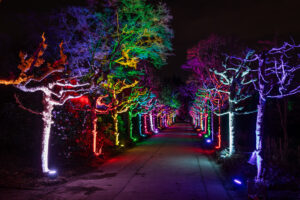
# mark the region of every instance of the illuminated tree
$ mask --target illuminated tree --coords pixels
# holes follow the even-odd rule
[[[44,35],[42,37],[42,41],[36,51],[31,57],[27,58],[27,55],[22,52],[19,54],[21,61],[18,67],[21,71],[17,78],[13,80],[0,80],[0,84],[11,85],[25,92],[37,92],[39,91],[43,93],[43,101],[44,109],[41,113],[26,109],[27,110],[33,113],[42,115],[44,126],[42,144],[42,152],[41,156],[42,160],[42,171],[45,173],[56,173],[56,170],[50,170],[48,166],[49,138],[50,140],[51,124],[53,123],[52,116],[52,112],[55,106],[61,106],[67,101],[73,98],[78,98],[88,91],[85,87],[88,84],[81,84],[74,78],[62,78],[62,72],[64,72],[67,56],[63,52],[62,42],[60,45],[60,59],[52,63],[46,63],[42,57],[47,47]],[[21,103],[17,97],[17,103],[20,104],[22,108],[26,108]]]
[[[214,118],[213,114],[216,113],[218,116],[218,132],[217,137],[218,143],[216,147],[218,150],[221,146],[221,115],[220,117],[221,110],[224,106],[228,100],[228,96],[227,93],[221,92],[219,91],[225,91],[227,88],[227,86],[218,81],[217,76],[213,73],[209,72],[208,74],[209,78],[206,78],[202,83],[202,88],[198,89],[198,93],[195,95],[202,98],[201,103],[201,107],[207,107],[210,114],[207,118],[211,123],[207,123],[209,127],[208,130],[209,134],[207,134],[212,136],[212,142],[214,139]],[[211,134],[210,132],[211,129]]]
[[[142,101],[141,100],[140,106],[140,110],[139,115],[142,115],[143,113],[144,119],[144,130],[145,134],[151,134],[148,129],[147,116],[149,117],[150,128],[153,133],[157,133],[158,131],[155,127],[153,121],[153,116],[152,111],[156,105],[156,96],[152,93],[150,93],[148,97]]]
[[[142,127],[141,129],[142,123],[141,125],[142,118],[141,120],[141,115],[148,112],[152,110],[155,104],[155,102],[152,102],[153,98],[156,96],[149,92],[144,93],[146,94],[140,95],[135,104],[136,105],[131,106],[128,111],[129,119],[128,118],[129,122],[130,137],[134,142],[137,141],[137,138],[133,137],[132,132],[132,118],[138,116],[138,122],[139,132],[142,137],[146,137],[147,136],[142,133]],[[151,108],[147,107],[145,107],[145,105],[149,106],[150,102],[154,103],[152,105],[151,103]]]
[[[135,87],[150,66],[160,67],[165,63],[168,52],[172,49],[170,39],[174,36],[169,26],[171,18],[168,10],[164,4],[160,4],[156,6],[147,3],[143,0],[132,1],[126,0],[121,0],[117,1],[106,1],[105,8],[93,11],[86,8],[78,7],[71,7],[62,11],[60,19],[60,30],[62,30],[60,35],[64,36],[67,44],[67,51],[71,58],[71,73],[74,74],[86,75],[85,79],[89,80],[93,88],[102,87],[105,89],[104,94],[109,94],[106,99],[110,99],[112,111],[109,109],[114,122],[114,136],[118,145],[118,114],[125,112],[134,104],[133,98],[136,94]]]
[[[208,104],[201,102],[200,101],[200,105],[193,105],[192,108],[194,107],[193,116],[196,123],[202,130],[204,129],[203,120],[207,120],[211,118],[211,123],[213,123],[213,112],[210,112],[210,116],[205,117],[204,113],[205,108],[209,107],[208,111],[209,110],[214,111],[214,113],[218,115],[217,109],[220,114],[221,107],[228,97],[227,91],[228,87],[218,80],[219,77],[214,74],[213,71],[220,71],[224,70],[223,64],[224,58],[224,52],[230,51],[231,53],[239,51],[240,47],[236,46],[237,42],[230,38],[224,38],[214,35],[210,35],[207,39],[199,41],[198,44],[191,48],[187,52],[187,62],[181,67],[184,69],[190,70],[193,72],[192,76],[189,81],[188,85],[189,89],[192,93],[191,98],[196,99],[197,97],[195,95],[199,89],[204,91],[205,95],[203,97]],[[220,143],[220,115],[219,117],[219,124],[218,131],[219,145]],[[198,110],[193,106],[199,107]],[[219,106],[217,105],[219,101]]]
[[[109,94],[111,99],[113,109],[111,111],[114,124],[114,133],[113,133],[115,137],[115,145],[119,146],[119,141],[118,120],[118,114],[122,113],[127,112],[129,108],[135,104],[135,99],[142,94],[138,90],[134,88],[140,82],[136,80],[133,83],[129,84],[126,83],[124,79],[124,81],[117,80],[119,81],[115,82],[114,83],[113,79],[108,79],[107,83],[102,84],[102,85],[106,90]],[[126,91],[126,90],[130,90],[129,94],[131,93],[132,95],[124,95]]]
[[[106,17],[106,12],[98,13],[92,8],[70,6],[60,10],[60,12],[53,15],[52,20],[58,22],[51,28],[54,30],[56,38],[63,39],[65,46],[65,52],[69,58],[69,63],[70,73],[73,75],[77,75],[81,76],[86,75],[90,71],[101,70],[97,67],[105,64],[101,61],[108,55],[111,50],[111,48],[107,42],[108,35],[112,34],[114,21]]]
[[[256,181],[263,181],[263,138],[264,134],[263,130],[265,107],[268,99],[272,98],[279,99],[288,96],[296,94],[300,92],[300,88],[299,84],[294,79],[296,71],[300,69],[299,58],[299,51],[300,45],[285,43],[280,47],[276,48],[272,48],[272,49],[259,54],[256,54],[249,58],[248,61],[256,65],[254,71],[258,73],[256,75],[257,81],[255,87],[259,94],[259,103],[257,107],[258,112],[256,122],[256,149],[253,153],[251,157],[249,162],[252,164],[256,164],[257,168],[257,172]]]
[[[119,41],[119,46],[125,51],[130,51],[130,53],[136,56],[140,60],[146,60],[150,63],[157,67],[159,67],[165,64],[168,53],[172,49],[170,40],[173,36],[173,32],[170,26],[170,22],[172,18],[165,4],[160,4],[156,6],[149,4],[144,0],[130,1],[132,0],[120,0],[118,6],[117,12],[118,24],[118,35]]]
[[[251,97],[250,93],[246,91],[249,87],[255,80],[250,78],[250,73],[249,62],[246,62],[248,58],[253,55],[253,51],[248,51],[246,57],[243,59],[236,59],[235,57],[231,57],[227,56],[225,61],[222,66],[224,70],[220,71],[214,70],[213,71],[217,78],[219,83],[223,85],[222,89],[212,88],[217,92],[223,93],[228,95],[228,101],[229,107],[228,111],[222,114],[229,114],[229,152],[224,156],[231,156],[235,151],[235,130],[234,121],[235,115],[246,114],[254,113],[252,111],[248,112],[244,111],[244,106],[241,106],[240,103]]]
[[[109,114],[114,108],[112,105],[112,101],[111,103],[105,103],[103,99],[108,97],[108,95],[102,95],[104,96],[99,96],[96,101],[96,104],[91,111],[92,111],[92,113],[93,121],[92,119],[93,124],[93,128],[92,132],[93,136],[93,151],[96,156],[98,156],[102,154],[102,149],[104,142],[104,138],[102,135],[98,140],[98,134],[97,125],[98,119],[97,115]],[[100,148],[97,148],[97,143],[100,143]]]
[[[178,99],[178,95],[180,94],[173,89],[173,91],[170,86],[164,86],[159,94],[159,106],[157,106],[157,117],[160,117],[160,127],[163,128],[167,127],[168,125],[167,120],[168,122],[169,115],[179,108],[181,105]]]

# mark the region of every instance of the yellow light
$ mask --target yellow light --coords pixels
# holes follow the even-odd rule
[[[129,58],[128,52],[129,54],[130,49],[126,49],[128,50],[122,50],[122,57],[114,61],[117,63],[121,65],[130,67],[136,69],[137,67],[137,65],[139,61],[137,57],[135,57]]]

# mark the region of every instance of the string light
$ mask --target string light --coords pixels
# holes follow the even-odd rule
[[[144,121],[144,130],[145,134],[149,134],[149,132],[147,126],[147,115],[145,114],[143,115]]]
[[[152,112],[150,112],[149,117],[150,121],[150,125],[151,131],[155,133],[155,130],[153,122],[153,116]]]
[[[146,137],[147,136],[142,133],[142,125],[141,120],[142,122],[142,118],[141,114],[138,114],[138,117],[139,121],[138,119],[139,123],[139,132],[142,137]]]

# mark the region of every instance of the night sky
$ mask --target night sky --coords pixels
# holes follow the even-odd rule
[[[211,34],[215,34],[223,36],[233,36],[248,43],[255,43],[259,40],[266,39],[273,40],[274,36],[289,40],[290,35],[299,43],[300,35],[300,28],[299,24],[300,14],[298,10],[300,6],[300,0],[294,0],[281,1],[277,0],[253,0],[249,1],[233,0],[220,1],[216,0],[168,0],[167,3],[171,9],[171,12],[174,17],[173,26],[175,34],[174,43],[174,56],[169,57],[168,65],[162,68],[162,74],[168,77],[173,76],[179,76],[185,79],[187,74],[179,68],[186,61],[186,50],[194,45],[200,40],[204,39]]]

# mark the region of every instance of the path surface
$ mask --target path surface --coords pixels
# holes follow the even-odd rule
[[[51,188],[47,191],[32,193],[29,199],[47,199],[51,200],[70,199],[75,200],[79,199],[96,200],[223,200],[232,199],[223,187],[218,175],[218,169],[214,162],[207,157],[208,150],[200,150],[199,140],[189,124],[176,124],[161,133],[141,143],[136,147],[129,150],[125,153],[108,161],[100,167],[98,171],[81,176],[65,184],[55,188]],[[24,192],[24,196],[15,193],[8,199],[25,199],[28,193]]]

